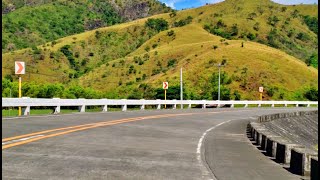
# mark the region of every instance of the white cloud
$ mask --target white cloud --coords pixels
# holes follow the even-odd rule
[[[162,2],[163,2],[168,6],[174,9],[175,9],[175,3],[182,1],[184,0],[162,0]]]
[[[225,0],[201,0],[202,2],[209,3],[213,4],[216,3],[224,1]]]

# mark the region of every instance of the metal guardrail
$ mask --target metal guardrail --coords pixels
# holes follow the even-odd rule
[[[276,105],[284,105],[285,107],[288,105],[294,105],[298,107],[300,105],[307,105],[308,108],[311,105],[318,105],[318,101],[245,101],[231,100],[227,101],[223,100],[222,101],[212,100],[161,100],[148,100],[140,99],[142,100],[114,99],[65,99],[55,98],[51,99],[45,98],[34,98],[25,97],[21,98],[2,98],[2,107],[23,107],[23,115],[30,115],[30,107],[35,107],[48,106],[55,107],[55,112],[56,114],[60,113],[60,106],[78,106],[80,112],[85,112],[85,106],[102,106],[102,111],[108,111],[108,106],[119,105],[122,107],[122,111],[126,111],[128,106],[140,106],[141,110],[145,109],[145,105],[156,105],[157,109],[161,109],[161,105],[172,105],[173,110],[174,108],[175,110],[178,104],[183,105],[188,105],[188,109],[193,105],[200,105],[204,109],[211,106],[220,107],[228,105],[232,108],[236,105],[244,105],[245,109],[249,105],[258,105],[259,108],[262,105],[271,105],[272,108]]]

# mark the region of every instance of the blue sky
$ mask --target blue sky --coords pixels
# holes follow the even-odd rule
[[[207,3],[215,3],[223,1],[224,0],[158,0],[161,2],[165,3],[166,5],[178,10],[180,10],[186,8],[193,8],[205,5]],[[291,5],[292,4],[301,4],[299,3],[308,4],[312,4],[317,3],[318,5],[318,0],[272,0],[275,2],[281,4]]]

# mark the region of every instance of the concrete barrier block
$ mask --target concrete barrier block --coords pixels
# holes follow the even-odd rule
[[[266,151],[266,155],[270,157],[275,157],[276,155],[276,151],[277,145],[276,140],[282,139],[283,138],[277,135],[269,135],[268,137],[267,135]]]
[[[266,151],[267,143],[267,137],[269,137],[273,136],[280,137],[273,134],[269,131],[267,130],[265,130],[260,132],[261,136],[261,140],[259,146],[260,144],[260,150],[265,151]]]
[[[256,137],[257,135],[256,143],[259,145],[261,145],[262,139],[262,135],[265,131],[266,132],[268,131],[264,128],[260,128],[256,130],[257,134]]]
[[[296,148],[306,148],[302,145],[297,144],[287,141],[277,141],[276,159],[277,162],[279,163],[288,164],[290,163],[291,153],[291,149]]]
[[[291,149],[290,168],[290,170],[292,173],[304,176],[306,176],[310,175],[311,163],[311,158],[313,157],[317,157],[318,153],[309,149],[303,148],[294,148],[292,149]]]
[[[319,180],[319,176],[318,161],[318,157],[311,157],[311,163],[310,176],[311,180]]]

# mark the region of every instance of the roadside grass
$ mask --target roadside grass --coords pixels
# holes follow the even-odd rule
[[[30,112],[30,116],[41,115],[48,115],[53,113],[53,109],[47,109],[49,108],[41,109],[33,109],[31,108]],[[18,108],[4,108],[6,109],[2,109],[2,117],[17,117],[18,115]],[[95,107],[89,106],[91,107],[86,107],[85,113],[86,112],[102,112],[102,107],[93,106]],[[80,111],[77,109],[69,109],[61,108],[60,113],[62,114],[66,114],[77,113]],[[118,112],[122,111],[122,110],[121,106],[110,106],[112,107],[108,107],[108,112]],[[128,106],[126,111],[137,111],[141,110],[139,106]],[[156,105],[146,105],[144,110],[156,110]],[[173,105],[167,105],[166,108],[163,104],[161,107],[162,111],[163,109],[173,109]],[[236,104],[235,103],[234,108],[244,108],[245,105],[240,104]],[[254,108],[258,107],[257,103],[256,105],[248,105],[248,108]],[[193,104],[191,108],[196,108],[201,109],[201,107]],[[270,107],[271,109],[271,105],[261,105],[261,107],[265,107],[263,108]],[[178,104],[177,103],[176,109],[180,109],[182,105]],[[184,105],[182,109],[188,109],[188,105]],[[285,107],[284,105],[276,105],[273,107]],[[287,107],[295,107],[295,105],[288,105]],[[316,145],[316,148],[318,148],[318,145]],[[221,108],[225,108],[227,107],[223,107]],[[313,106],[316,107],[318,106]]]

